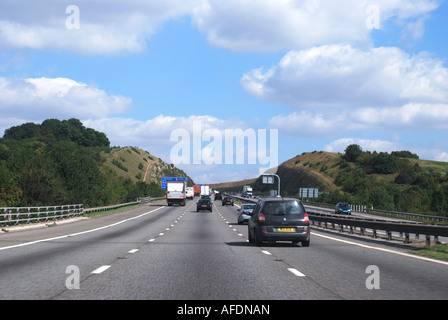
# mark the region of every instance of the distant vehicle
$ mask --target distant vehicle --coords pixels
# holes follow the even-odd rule
[[[197,203],[197,212],[201,211],[202,210],[207,210],[211,212],[212,212],[212,204],[210,200],[211,199],[205,198],[201,198]]]
[[[185,206],[186,196],[186,182],[184,181],[167,181],[166,198],[168,206],[172,206],[174,204],[178,204],[182,206]]]
[[[216,191],[215,190],[214,198],[215,202],[217,200],[222,200],[222,194],[220,192]]]
[[[335,214],[342,214],[351,215],[351,207],[348,203],[342,202],[340,202],[336,204],[335,209]]]
[[[238,224],[243,224],[244,222],[248,222],[255,206],[257,204],[253,203],[248,203],[250,204],[243,204],[240,209],[237,210],[238,214],[237,220]]]
[[[200,194],[202,196],[210,196],[211,192],[210,194],[210,187],[208,186],[203,185],[199,188],[201,189]]]
[[[199,185],[195,185],[193,186],[194,192],[194,196],[200,196],[201,192],[201,187]]]
[[[251,186],[247,185],[245,186],[243,186],[243,197],[249,198],[252,197],[252,190],[253,190]]]
[[[223,198],[222,201],[222,206],[226,205],[229,204],[227,205],[232,205],[232,206],[234,205],[234,201],[232,197],[227,196]]]
[[[295,243],[301,242],[303,248],[310,246],[310,231],[309,218],[301,201],[296,198],[264,198],[259,200],[255,207],[248,224],[248,232],[249,242],[259,246],[264,241],[268,241],[272,242],[279,241],[291,241]]]
[[[191,199],[195,198],[194,197],[194,188],[192,187],[187,187],[186,190],[186,198]]]

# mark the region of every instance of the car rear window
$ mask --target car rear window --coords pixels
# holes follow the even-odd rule
[[[306,213],[302,205],[297,201],[267,201],[263,207],[262,212],[265,215],[274,215],[279,214],[277,215],[290,214],[302,214]]]

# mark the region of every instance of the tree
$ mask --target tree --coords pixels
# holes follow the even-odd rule
[[[371,167],[374,173],[385,174],[392,174],[397,172],[397,168],[396,158],[386,153],[381,153],[378,155],[372,160]]]
[[[356,161],[362,154],[362,149],[359,145],[355,144],[350,144],[345,150],[345,159],[350,162],[356,162]]]

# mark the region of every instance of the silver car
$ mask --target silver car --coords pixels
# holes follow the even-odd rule
[[[244,222],[248,222],[255,206],[257,204],[253,203],[246,203],[248,204],[243,204],[240,209],[237,210],[238,214],[238,224],[243,224]]]

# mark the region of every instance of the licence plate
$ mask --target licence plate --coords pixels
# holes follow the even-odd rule
[[[295,228],[276,228],[276,231],[279,232],[295,232]]]
[[[207,207],[207,205],[202,205],[202,207]]]

